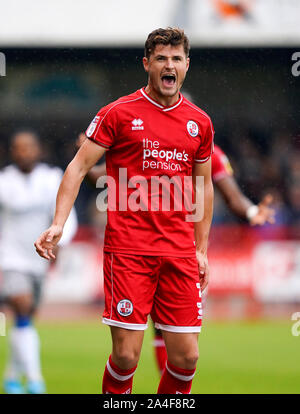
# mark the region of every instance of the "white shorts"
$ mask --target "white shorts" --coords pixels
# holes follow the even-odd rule
[[[39,302],[41,297],[43,282],[45,278],[44,275],[37,275],[30,273],[26,273],[10,270],[12,271],[2,271],[1,276],[2,281],[0,284],[0,295],[4,300],[11,297],[30,294],[33,296],[35,307]]]

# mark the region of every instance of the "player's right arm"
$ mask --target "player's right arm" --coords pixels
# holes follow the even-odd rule
[[[53,250],[62,236],[64,225],[69,215],[78,194],[82,182],[85,176],[88,172],[104,154],[106,150],[105,148],[87,139],[82,145],[68,166],[63,177],[57,194],[55,214],[52,224],[48,229],[41,234],[34,244],[37,252],[40,256],[48,260],[55,257],[53,253]]]
[[[100,165],[96,165],[91,168],[88,172],[86,176],[86,178],[92,185],[96,185],[96,183],[99,177],[106,176],[106,163],[104,162]],[[87,139],[85,133],[81,132],[78,136],[77,140],[76,141],[76,147],[79,149]]]

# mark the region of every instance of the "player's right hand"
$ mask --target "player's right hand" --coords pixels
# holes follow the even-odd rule
[[[52,225],[45,231],[41,234],[34,244],[35,247],[38,254],[42,257],[48,260],[53,259],[55,259],[55,255],[54,255],[53,251],[62,236],[63,230],[64,229],[60,226],[56,225]]]

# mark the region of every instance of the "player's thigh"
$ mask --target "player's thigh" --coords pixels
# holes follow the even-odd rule
[[[147,328],[147,322],[148,316],[152,308],[157,282],[157,269],[159,261],[156,257],[139,256],[110,253],[105,253],[104,258],[104,277],[105,309],[103,315],[103,322],[108,325],[131,330],[143,330]]]
[[[156,327],[165,331],[180,333],[197,333],[201,332],[202,312],[201,294],[198,265],[196,257],[186,258],[176,258],[168,257],[163,259],[163,264],[160,269],[159,276],[154,305],[151,315]]]

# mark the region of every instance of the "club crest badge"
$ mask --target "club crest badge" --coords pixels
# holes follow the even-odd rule
[[[191,120],[187,122],[187,129],[188,133],[193,137],[196,137],[198,135],[199,129],[197,123]]]
[[[133,305],[131,301],[127,299],[120,300],[117,306],[117,310],[120,315],[126,317],[132,314],[133,310]]]

